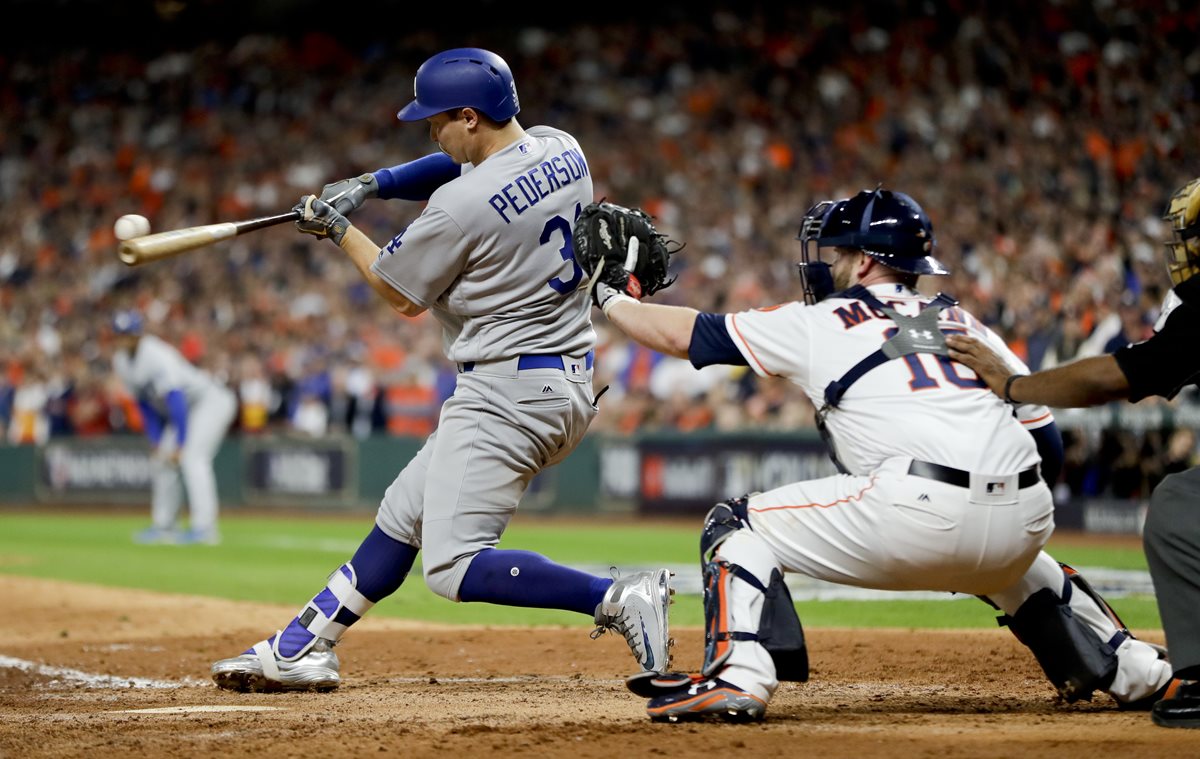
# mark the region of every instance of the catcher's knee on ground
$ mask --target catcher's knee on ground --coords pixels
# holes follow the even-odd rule
[[[777,559],[764,541],[750,529],[745,518],[746,498],[720,503],[707,514],[701,541],[701,559],[703,567],[706,647],[702,675],[716,676],[765,700],[770,699],[780,680],[803,681],[808,678],[808,658],[801,625]]]
[[[986,600],[1006,611],[1016,604],[1016,610],[999,618],[1034,655],[1047,677],[1066,701],[1090,700],[1095,690],[1106,691],[1122,704],[1128,704],[1152,695],[1170,680],[1170,665],[1161,657],[1158,649],[1133,637],[1109,605],[1075,570],[1041,553],[1030,571],[1039,575],[1042,586],[1018,602],[1006,594],[998,594]]]

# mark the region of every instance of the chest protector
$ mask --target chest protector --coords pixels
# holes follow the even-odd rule
[[[838,406],[846,391],[865,374],[888,361],[917,353],[948,355],[945,336],[938,327],[940,312],[945,308],[957,306],[958,300],[941,292],[915,317],[908,317],[887,306],[864,286],[856,285],[846,290],[829,296],[861,300],[874,312],[884,314],[896,324],[897,332],[878,349],[865,357],[847,371],[838,379],[829,383],[824,390],[824,403],[816,412],[816,425],[839,472],[849,473],[838,457],[835,444],[825,422],[827,415]]]

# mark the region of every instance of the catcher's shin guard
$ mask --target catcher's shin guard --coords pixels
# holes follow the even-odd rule
[[[1170,680],[1170,669],[1160,648],[1136,639],[1111,607],[1076,570],[1060,562],[1063,574],[1062,592],[1044,587],[1030,595],[1013,615],[999,617],[999,623],[1010,627],[1015,636],[1030,649],[1050,681],[1065,701],[1090,700],[1095,690],[1108,691],[1123,708],[1138,708],[1140,702],[1150,698]]]
[[[747,498],[720,503],[708,514],[701,540],[701,557],[704,580],[705,626],[705,652],[702,674],[713,677],[731,666],[743,666],[753,671],[763,663],[749,648],[741,647],[747,653],[735,655],[738,642],[756,643],[770,656],[775,672],[774,680],[805,681],[808,677],[808,658],[801,625],[781,571],[770,551],[748,526],[744,518]],[[777,683],[765,685],[768,697]]]

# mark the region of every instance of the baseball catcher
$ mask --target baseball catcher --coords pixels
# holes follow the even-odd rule
[[[656,230],[650,216],[641,210],[603,201],[586,205],[573,228],[573,242],[576,261],[589,276],[593,303],[605,311],[620,299],[637,299],[651,295],[671,285],[676,280],[667,278],[670,258],[684,247]]]

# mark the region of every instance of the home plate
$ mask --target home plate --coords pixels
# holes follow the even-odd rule
[[[246,705],[195,705],[191,706],[182,706],[110,711],[109,713],[144,714],[177,714],[223,712],[260,712],[285,710],[281,707]]]

